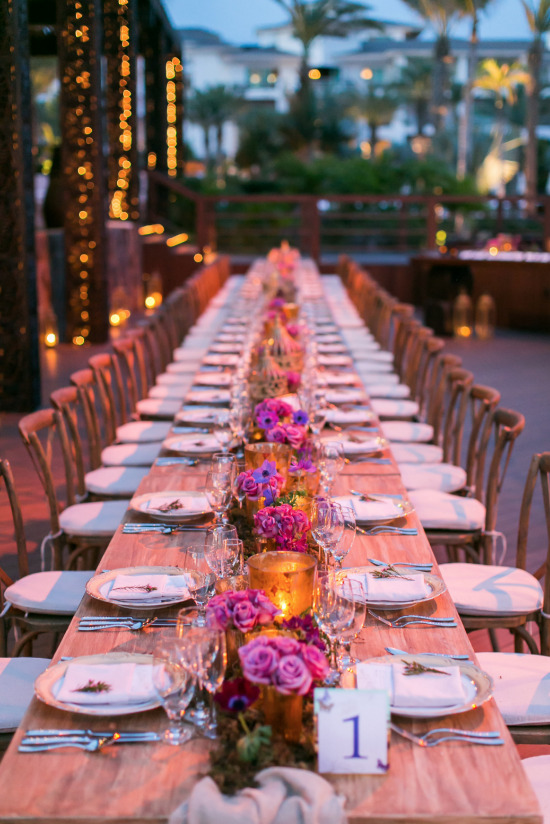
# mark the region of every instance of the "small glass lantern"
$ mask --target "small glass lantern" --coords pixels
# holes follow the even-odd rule
[[[455,299],[452,311],[453,331],[454,337],[464,338],[468,338],[472,335],[473,325],[473,317],[472,300],[463,290]]]
[[[312,606],[313,598],[313,591],[317,562],[316,558],[306,553],[281,551],[270,551],[252,556],[248,559],[249,581],[250,588],[264,590],[267,596],[282,612],[282,618],[285,619],[300,615]]]
[[[477,337],[483,340],[492,338],[494,336],[496,320],[496,307],[494,299],[489,294],[482,294],[479,298],[476,304],[475,313],[475,332]]]

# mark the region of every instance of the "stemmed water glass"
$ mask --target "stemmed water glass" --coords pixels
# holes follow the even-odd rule
[[[223,543],[212,543],[207,545],[205,549],[206,562],[217,577],[222,579],[231,577],[240,573],[242,564],[243,552],[243,542],[237,538],[224,539]]]
[[[204,584],[200,587],[194,589],[192,593],[193,598],[197,606],[204,607],[214,594],[216,577],[207,562],[205,555],[205,545],[198,546],[194,545],[186,548],[184,565],[186,569],[199,571],[204,577]]]
[[[229,507],[232,499],[233,481],[233,475],[231,472],[223,471],[216,472],[211,469],[207,474],[205,482],[205,494],[209,504],[213,511],[216,525],[223,524],[223,515]]]
[[[222,413],[218,413],[213,431],[213,434],[215,438],[221,446],[223,454],[229,453],[229,448],[233,436],[229,417],[226,411]]]
[[[153,657],[152,679],[154,688],[168,717],[169,726],[164,735],[164,741],[171,745],[181,745],[190,739],[193,735],[192,729],[183,723],[185,712],[193,696],[195,688],[195,679],[192,672],[185,668],[182,663],[179,646],[175,639],[161,641],[155,646]]]
[[[351,645],[353,640],[357,638],[363,628],[367,609],[365,591],[361,581],[347,578],[346,590],[349,594],[350,587],[354,606],[354,616],[351,625],[342,631],[340,637],[340,641],[343,648],[338,655],[339,671],[352,667],[357,663],[358,659],[351,655]]]
[[[343,518],[343,530],[341,536],[333,543],[329,545],[329,551],[335,561],[336,569],[341,569],[343,560],[347,555],[352,547],[355,540],[357,527],[355,513],[352,508],[337,504],[340,508]]]
[[[328,637],[330,649],[329,660],[331,669],[325,681],[328,686],[337,685],[340,679],[336,649],[336,643],[342,632],[351,626],[355,616],[355,606],[349,580],[337,581],[336,576],[332,573],[324,576],[319,576],[313,599],[313,613],[320,629]]]
[[[326,441],[320,444],[318,458],[318,465],[321,472],[321,477],[326,494],[330,494],[331,489],[335,479],[345,466],[345,457],[343,444],[339,441]]]
[[[192,659],[194,671],[201,687],[205,688],[209,694],[209,714],[203,732],[206,737],[215,738],[217,729],[217,721],[215,705],[213,699],[213,695],[222,685],[227,664],[227,655],[225,637],[223,632],[205,627],[196,629],[192,634],[194,646],[194,654]]]
[[[341,506],[328,498],[322,497],[318,497],[313,500],[311,513],[312,533],[315,540],[319,546],[322,553],[322,559],[324,567],[328,568],[328,553],[331,552],[331,548],[341,540],[343,535],[345,526],[344,517]]]

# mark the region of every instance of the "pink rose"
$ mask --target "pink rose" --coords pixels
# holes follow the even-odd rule
[[[294,536],[294,520],[292,516],[284,515],[280,520],[279,531],[283,534],[289,536]]]
[[[326,656],[315,646],[303,645],[302,648],[302,657],[314,680],[324,680],[330,669]]]
[[[257,639],[240,648],[238,652],[245,678],[254,683],[267,684],[271,684],[272,680],[271,675],[277,668],[279,661],[279,656],[276,650],[262,641],[262,639]]]
[[[254,521],[256,533],[265,537],[270,538],[276,537],[278,533],[278,526],[274,518],[268,514],[263,511],[265,510],[262,510],[254,515]]]
[[[231,616],[225,604],[226,603],[218,604],[212,606],[212,601],[207,605],[206,614],[206,623],[210,628],[225,631],[230,624]]]
[[[293,411],[294,411],[292,406],[284,401],[275,399],[276,408],[277,414],[281,417],[292,417]]]
[[[237,629],[244,633],[251,631],[256,626],[258,617],[258,609],[248,600],[242,600],[236,604],[233,610],[233,623]]]
[[[265,594],[263,591],[255,591],[255,595],[252,599],[253,602],[258,611],[258,623],[264,625],[272,623],[275,616],[281,614],[281,610],[275,606]]]
[[[299,449],[303,445],[306,435],[304,427],[293,424],[285,424],[286,437],[290,445],[295,449]]]
[[[261,487],[251,475],[242,481],[241,489],[245,492],[247,497],[251,500],[258,500],[261,495]]]
[[[295,528],[296,532],[301,533],[307,532],[311,527],[311,523],[309,519],[305,513],[301,510],[294,510],[294,520]]]
[[[287,437],[284,425],[278,424],[267,431],[266,436],[268,442],[280,443],[282,444],[286,443]]]
[[[273,676],[273,680],[279,692],[286,695],[293,694],[306,695],[312,684],[312,676],[308,668],[302,659],[297,655],[284,655],[279,661]]]
[[[301,644],[296,638],[289,636],[278,636],[273,639],[277,649],[281,655],[298,655],[300,652]]]

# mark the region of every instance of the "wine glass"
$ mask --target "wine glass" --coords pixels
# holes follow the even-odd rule
[[[233,569],[233,575],[242,574],[244,565],[244,545],[242,540],[237,538],[228,538],[224,540],[224,548],[227,558]]]
[[[233,437],[229,416],[225,413],[221,413],[217,416],[214,429],[213,430],[213,435],[220,445],[224,455],[229,453],[229,447]]]
[[[340,635],[340,641],[344,651],[339,653],[338,660],[340,671],[353,666],[360,660],[351,655],[351,644],[358,636],[363,628],[365,620],[367,607],[364,587],[361,581],[347,578],[346,592],[351,592],[354,606],[354,616],[351,625],[343,630]]]
[[[215,525],[223,524],[223,515],[229,507],[231,502],[232,496],[233,478],[225,472],[215,472],[211,470],[207,473],[205,484],[205,494],[209,504],[214,513],[215,521]]]
[[[326,569],[328,566],[328,553],[332,551],[332,547],[336,545],[342,538],[345,526],[344,517],[341,506],[328,498],[322,497],[318,497],[313,500],[311,521],[312,523],[312,533],[314,538],[319,545],[323,552],[323,562]]]
[[[210,471],[211,471],[217,474],[225,473],[232,477],[237,473],[237,460],[236,456],[228,452],[217,452],[212,455],[210,467]]]
[[[200,628],[193,633],[193,641],[195,645],[195,671],[201,686],[205,688],[209,694],[209,716],[203,731],[206,737],[216,738],[217,724],[216,711],[213,696],[223,683],[227,661],[225,633],[208,628]]]
[[[194,545],[186,548],[184,565],[185,569],[191,570],[195,570],[201,573],[204,579],[203,585],[194,589],[192,592],[193,599],[198,606],[205,606],[214,594],[216,576],[211,570],[206,560],[204,545],[198,546]]]
[[[171,745],[181,745],[190,739],[193,735],[192,729],[183,723],[184,715],[193,696],[195,688],[195,679],[192,672],[184,667],[181,660],[179,647],[174,638],[169,641],[164,640],[156,645],[153,652],[153,658],[152,679],[154,688],[168,717],[169,726],[164,735],[164,741]]]
[[[324,683],[330,686],[338,684],[340,677],[336,652],[336,642],[343,631],[351,626],[354,618],[355,610],[352,592],[347,578],[341,582],[337,581],[336,577],[333,573],[318,578],[313,600],[313,612],[320,630],[325,633],[329,640],[330,653],[329,658],[331,669]]]
[[[326,441],[320,445],[318,463],[326,493],[329,494],[335,479],[345,466],[345,457],[343,444],[338,441]]]
[[[342,513],[343,521],[343,528],[341,536],[333,543],[329,545],[329,550],[336,563],[336,569],[341,569],[343,560],[349,552],[355,540],[357,527],[355,513],[351,507],[346,507],[337,503]]]
[[[205,550],[205,557],[208,565],[218,578],[228,578],[239,573],[240,569],[243,550],[243,544],[241,540],[231,537],[232,538],[224,539],[222,543],[211,543],[206,545]]]

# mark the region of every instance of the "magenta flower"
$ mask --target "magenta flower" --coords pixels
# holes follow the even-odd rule
[[[236,629],[244,633],[250,632],[258,626],[264,626],[272,623],[275,616],[280,614],[280,610],[268,599],[263,590],[244,590],[242,591],[227,591],[212,598],[206,607],[206,622],[209,627],[223,631],[230,629]]]
[[[304,645],[302,652],[303,659],[311,674],[314,680],[323,680],[327,675],[330,668],[326,657],[320,649],[315,645]]]
[[[276,462],[265,460],[261,466],[261,467],[252,472],[252,476],[257,483],[266,484],[274,477],[277,475]]]
[[[309,418],[308,414],[305,410],[299,409],[293,413],[293,419],[294,423],[303,426],[308,424]]]
[[[286,655],[282,656],[274,673],[274,682],[279,692],[287,695],[292,694],[305,695],[310,690],[313,678],[311,673],[308,667],[302,658],[297,655]]]
[[[245,678],[254,683],[270,685],[272,673],[277,669],[279,661],[279,656],[276,650],[272,647],[264,643],[261,637],[252,641],[238,650],[239,657]]]
[[[258,698],[260,694],[260,689],[244,678],[235,678],[223,682],[222,687],[214,696],[214,699],[218,704],[222,710],[231,713],[238,713],[246,711]]]
[[[304,427],[293,424],[287,424],[285,426],[287,442],[295,449],[299,449],[303,444],[306,438],[306,432]]]
[[[268,442],[271,442],[283,444],[287,442],[287,434],[284,425],[278,424],[273,427],[267,431],[266,436]]]
[[[244,633],[250,632],[258,624],[258,609],[248,600],[240,600],[234,606],[232,612],[234,627]]]
[[[256,417],[256,421],[258,425],[261,429],[268,430],[277,424],[278,424],[279,420],[276,414],[272,412],[268,411],[261,411]]]

